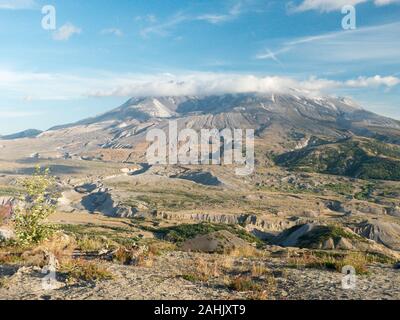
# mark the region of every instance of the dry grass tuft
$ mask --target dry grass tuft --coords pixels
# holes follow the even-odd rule
[[[270,271],[264,264],[260,263],[253,263],[251,270],[251,276],[254,277],[258,277],[263,276],[267,274],[270,274]]]
[[[333,270],[338,272],[342,272],[342,268],[348,265],[354,267],[357,274],[367,274],[368,272],[367,264],[372,260],[363,253],[355,252],[351,252],[346,254],[326,253],[322,254],[320,253],[306,252],[299,257],[289,258],[289,264],[291,267],[300,268],[302,267],[311,268]]]
[[[57,261],[69,260],[76,246],[74,239],[61,233],[56,233],[49,239],[39,244],[34,244],[27,246],[21,246],[16,243],[11,243],[8,245],[4,245],[0,247],[0,264],[43,267],[48,264],[50,255],[54,255]]]
[[[173,251],[177,249],[176,244],[170,243],[172,242],[162,241],[154,241],[150,243],[149,242],[148,247],[149,253],[154,254],[152,255],[158,256],[167,251]]]
[[[0,280],[0,288],[3,288],[8,289],[10,284],[10,278],[8,277],[1,277]]]
[[[103,249],[108,249],[112,244],[109,240],[102,237],[85,236],[81,236],[77,241],[77,246],[81,251],[88,252],[99,251]]]
[[[268,300],[270,295],[269,296],[268,290],[259,290],[261,291],[256,291],[251,293],[249,297],[249,300]]]
[[[228,287],[232,290],[240,292],[247,292],[250,294],[246,297],[251,300],[265,300],[269,299],[276,290],[276,282],[274,277],[269,272],[268,274],[264,273],[264,269],[262,269],[263,276],[257,276],[241,275],[234,278],[228,283]],[[256,273],[260,272],[259,269]]]
[[[351,253],[347,255],[346,255],[343,260],[337,262],[335,266],[337,272],[342,272],[342,268],[345,266],[352,266],[355,270],[357,274],[367,274],[368,270],[367,265],[369,262],[367,258],[364,254],[360,253]]]
[[[133,264],[136,259],[136,253],[132,250],[130,250],[125,247],[119,247],[113,254],[113,261],[125,265],[129,265]]]
[[[146,253],[148,254],[143,254],[138,256],[136,260],[135,265],[139,267],[150,268],[154,265],[154,255],[150,252]]]
[[[189,281],[196,282],[198,281],[203,282],[208,282],[211,278],[215,278],[220,277],[222,273],[221,270],[221,265],[218,260],[208,261],[202,257],[196,257],[194,263],[195,271],[182,275],[182,279],[183,278]]]
[[[220,268],[218,261],[211,261],[209,262],[205,260],[205,259],[201,257],[197,257],[195,261],[196,271],[197,273],[201,275],[205,278],[214,277],[219,277],[221,273]]]
[[[240,276],[235,278],[234,278],[229,285],[230,289],[241,292],[254,291],[258,292],[263,290],[260,284],[255,282],[251,277],[247,276]]]
[[[60,268],[61,272],[67,274],[67,283],[73,283],[81,281],[91,281],[91,282],[95,281],[108,280],[113,279],[113,274],[105,268],[94,262],[90,262],[80,259],[75,260],[71,260],[62,264]]]
[[[222,256],[222,257],[219,261],[220,266],[223,270],[228,271],[232,270],[234,266],[235,261],[233,257],[229,256]]]
[[[251,246],[242,246],[244,247],[240,247],[236,248],[228,253],[230,257],[263,257],[264,255],[264,253],[256,248]]]
[[[147,246],[130,248],[125,247],[121,246],[113,254],[113,261],[126,265],[134,265],[140,267],[152,267],[154,263],[155,254]]]

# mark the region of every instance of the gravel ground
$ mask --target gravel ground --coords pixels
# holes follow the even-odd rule
[[[0,299],[66,299],[70,300],[103,299],[130,299],[134,300],[153,299],[189,300],[194,299],[245,299],[250,297],[248,292],[238,292],[230,290],[221,280],[225,275],[213,278],[206,282],[192,282],[185,280],[180,276],[194,267],[193,263],[198,256],[204,259],[212,259],[210,255],[202,255],[179,252],[170,252],[162,256],[157,257],[152,267],[148,268],[143,267],[125,266],[102,262],[114,275],[114,279],[90,283],[82,283],[68,286],[60,281],[58,289],[46,291],[42,288],[42,275],[39,268],[20,268],[0,266],[0,274],[3,280],[0,284]],[[269,258],[264,261],[275,278],[275,287],[268,296],[269,299],[302,299],[306,300],[365,299],[400,299],[400,271],[384,265],[375,265],[369,266],[370,274],[357,277],[356,289],[346,290],[341,286],[342,274],[335,272],[312,269],[299,269],[287,268],[282,260],[275,258]],[[238,262],[245,265],[249,260],[241,258]]]

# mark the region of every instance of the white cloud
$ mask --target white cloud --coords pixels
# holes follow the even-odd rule
[[[299,91],[306,95],[318,95],[322,93],[328,93],[338,89],[364,88],[369,87],[383,87],[387,88],[395,86],[400,83],[400,79],[393,76],[382,77],[378,75],[374,77],[362,77],[345,81],[337,81],[312,77],[305,80],[298,80],[290,77],[274,76],[261,76],[237,74],[201,73],[194,73],[192,74],[178,75],[166,74],[151,76],[135,76],[125,78],[120,85],[113,88],[107,88],[99,90],[89,91],[87,95],[96,97],[119,96],[132,96],[197,95],[203,95],[229,93],[241,93],[252,92],[265,93],[269,92],[284,93]]]
[[[396,3],[400,3],[400,0],[304,0],[299,4],[297,5],[292,2],[288,5],[289,12],[295,13],[296,12],[302,12],[312,10],[323,12],[329,12],[333,11],[340,10],[347,5],[352,5],[354,6],[362,3],[369,2],[373,1],[376,6],[382,6]]]
[[[162,74],[150,76],[135,76],[125,79],[124,83],[116,87],[92,91],[88,93],[91,96],[103,97],[106,96],[140,96],[155,95],[159,96],[166,95],[201,95],[227,93],[280,91],[284,91],[293,86],[296,87],[296,82],[289,78],[277,77],[259,77],[251,75],[222,74],[210,73],[194,73],[182,75]]]
[[[82,30],[79,28],[70,23],[67,23],[62,26],[56,31],[55,31],[53,35],[53,39],[59,41],[65,41],[75,34],[80,34]]]
[[[302,12],[312,10],[317,10],[321,12],[328,12],[336,10],[340,10],[343,6],[348,5],[355,5],[369,1],[370,0],[303,0],[303,2],[297,6],[292,3],[289,6],[289,12]]]
[[[106,29],[103,29],[101,32],[101,34],[106,35],[114,35],[118,37],[120,37],[124,34],[123,33],[120,29],[116,28],[110,28]]]
[[[32,9],[36,7],[36,4],[34,0],[0,0],[0,9],[13,10],[19,10]]]
[[[342,89],[350,90],[365,90],[365,88],[392,88],[400,84],[400,79],[392,75],[388,76],[377,75],[372,77],[362,77],[341,81],[313,77],[306,79],[298,79],[280,76],[263,76],[247,74],[197,72],[173,74],[157,74],[153,75],[124,73],[120,74],[102,72],[98,72],[82,76],[70,74],[24,73],[0,70],[0,89],[4,96],[27,101],[42,100],[70,100],[88,97],[115,97],[181,95],[203,95],[229,93],[236,93],[255,92],[264,93],[269,92],[286,93],[300,90],[304,95],[315,95],[333,93]]]
[[[378,87],[380,86],[393,87],[399,84],[400,84],[400,79],[396,77],[392,76],[388,76],[384,77],[377,75],[373,77],[360,77],[356,79],[352,80],[348,80],[345,84],[350,87],[362,88],[362,87],[366,88],[367,87]]]
[[[375,5],[380,6],[382,6],[392,4],[396,4],[400,3],[400,0],[374,0]]]

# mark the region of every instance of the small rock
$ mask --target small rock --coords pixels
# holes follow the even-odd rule
[[[29,158],[34,159],[39,159],[40,158],[40,154],[38,153],[34,153],[30,155]]]
[[[335,249],[335,245],[333,240],[334,239],[330,238],[328,239],[323,243],[322,248],[322,249],[327,250],[331,250]]]
[[[319,213],[315,211],[307,210],[305,211],[304,211],[303,215],[305,216],[303,217],[315,218],[319,216]]]
[[[62,157],[64,159],[72,159],[72,156],[67,152],[65,152]]]
[[[97,184],[93,183],[85,183],[85,184],[78,186],[75,187],[74,190],[79,193],[86,194],[84,193],[89,193],[93,192],[96,188],[100,188],[99,187]]]
[[[15,238],[15,234],[13,230],[7,227],[1,227],[0,230],[0,242],[2,241],[6,241],[11,240]]]
[[[101,249],[98,253],[99,256],[105,255],[109,253],[109,250],[105,249]]]
[[[340,239],[336,245],[336,249],[343,250],[352,250],[353,248],[353,246],[349,240],[345,238],[340,238]]]

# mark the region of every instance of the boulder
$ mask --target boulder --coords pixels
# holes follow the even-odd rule
[[[200,235],[186,241],[181,245],[182,249],[186,251],[190,251],[210,253],[227,253],[231,252],[235,250],[250,249],[254,249],[245,241],[239,238],[228,231],[223,230],[214,232],[204,235]]]

